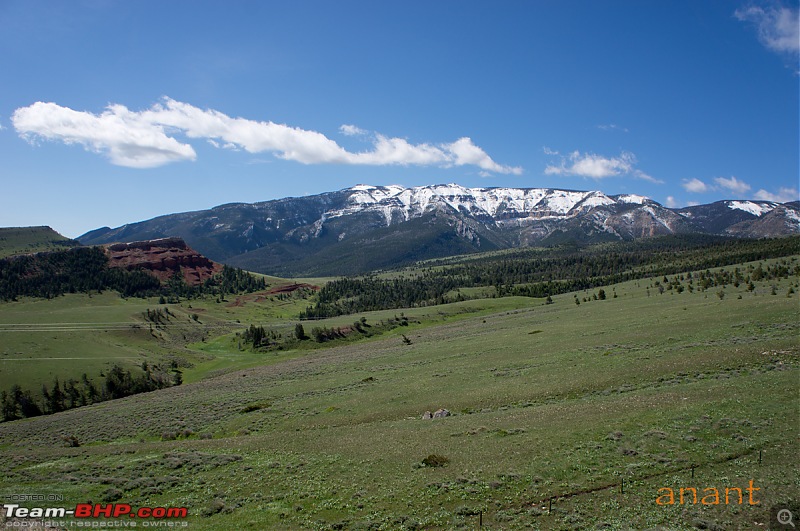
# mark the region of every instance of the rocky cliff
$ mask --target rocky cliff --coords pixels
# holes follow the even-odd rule
[[[176,237],[126,243],[119,243],[103,246],[109,257],[109,266],[123,268],[130,270],[137,269],[146,269],[156,276],[163,282],[172,277],[176,272],[180,271],[186,283],[191,286],[198,285],[215,274],[221,271],[223,266],[210,260],[188,246],[183,239]]]

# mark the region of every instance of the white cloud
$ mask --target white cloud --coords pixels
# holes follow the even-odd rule
[[[688,180],[684,179],[682,187],[690,192],[697,193],[703,193],[722,190],[736,194],[743,198],[751,189],[750,185],[733,176],[729,178],[718,177],[713,179],[716,185],[709,185],[702,181],[695,178]],[[773,193],[763,189],[758,190],[753,196],[754,199],[783,203],[798,200],[798,190],[795,188],[781,187],[778,193]]]
[[[578,176],[587,178],[598,179],[623,175],[631,175],[637,178],[657,183],[662,182],[635,168],[636,158],[632,153],[624,152],[618,157],[607,157],[590,153],[583,153],[575,150],[568,158],[562,157],[558,165],[553,164],[546,166],[544,173],[549,175]],[[544,148],[547,155],[557,155],[557,152]]]
[[[232,118],[215,110],[203,110],[188,104],[165,98],[162,104],[157,104],[147,110],[140,113],[142,120],[156,127],[167,127],[183,132],[190,138],[214,139],[237,147],[250,153],[273,152],[277,157],[306,164],[327,163],[343,163],[347,161],[348,152],[320,133],[271,122],[261,122],[240,118]]]
[[[655,178],[639,170],[634,170],[633,175],[637,178],[653,183],[658,184],[664,184],[664,181]]]
[[[376,165],[430,165],[449,166],[450,163],[445,153],[437,147],[427,144],[413,145],[401,138],[389,138],[378,134],[375,139],[373,150],[369,152],[363,152],[355,154],[348,154],[348,161],[353,164]]]
[[[523,169],[498,164],[468,138],[441,144],[412,144],[401,138],[389,138],[379,134],[374,134],[372,151],[351,153],[321,133],[281,124],[231,117],[212,109],[204,110],[185,103],[166,98],[145,111],[133,112],[121,105],[111,105],[100,115],[70,109],[56,104],[39,102],[15,111],[11,121],[20,136],[32,142],[39,138],[71,144],[81,144],[88,150],[107,155],[113,164],[139,168],[153,167],[180,160],[195,160],[196,154],[191,145],[180,142],[170,135],[181,133],[192,139],[206,139],[212,146],[255,153],[268,152],[279,158],[308,164],[397,165],[427,165],[443,167],[474,165],[487,172],[520,174]],[[354,125],[343,125],[339,130],[346,135],[368,134]]]
[[[122,105],[111,105],[100,115],[77,111],[50,103],[37,102],[30,106],[18,109],[12,114],[12,122],[19,135],[32,142],[37,138],[83,145],[85,149],[107,155],[113,164],[137,168],[149,168],[176,161],[195,160],[197,154],[190,145],[179,142],[165,133],[163,127],[143,120],[141,114],[131,112]]]
[[[746,193],[751,189],[750,185],[744,182],[737,179],[737,178],[733,176],[729,179],[727,179],[722,177],[718,177],[714,179],[719,187],[740,195],[744,195]]]
[[[344,124],[339,127],[341,133],[347,136],[362,136],[368,134],[368,132],[354,125],[348,124]]]
[[[739,20],[753,23],[756,27],[760,42],[770,50],[781,53],[788,53],[797,55],[800,51],[800,10],[786,7],[773,6],[765,7],[752,6],[736,10],[734,16]]]
[[[734,176],[729,178],[719,177],[714,178],[715,185],[708,184],[696,178],[689,180],[684,179],[682,185],[685,190],[694,193],[704,193],[723,190],[743,197],[747,192],[751,190],[751,186],[745,182],[738,179]]]
[[[710,191],[714,188],[707,185],[707,184],[696,178],[692,178],[694,179],[688,180],[684,179],[682,186],[687,191],[694,193],[702,193]]]
[[[783,203],[800,200],[800,194],[796,188],[781,187],[776,195],[763,189],[758,190],[755,194],[755,199]]]
[[[448,156],[456,166],[469,165],[473,165],[477,166],[483,170],[498,173],[508,173],[519,175],[523,172],[521,167],[509,167],[498,164],[492,160],[484,150],[474,144],[469,137],[464,137],[450,144],[446,144],[442,146]]]
[[[602,124],[597,126],[597,128],[602,130],[605,131],[619,131],[627,133],[630,131],[627,128],[616,125],[618,124],[611,124]]]
[[[675,208],[679,207],[679,204],[676,199],[672,196],[667,196],[666,198],[665,205],[669,208]]]

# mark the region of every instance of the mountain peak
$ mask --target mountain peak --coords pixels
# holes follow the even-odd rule
[[[260,272],[287,275],[347,274],[398,266],[411,261],[486,250],[573,242],[586,243],[684,233],[697,233],[760,237],[800,233],[800,206],[759,201],[732,200],[674,210],[638,194],[608,195],[602,192],[539,188],[512,188],[502,187],[468,188],[454,183],[409,187],[394,184],[381,186],[362,184],[334,192],[248,204],[232,204],[201,211],[168,215],[111,229],[93,231],[79,238],[82,243],[91,244],[145,240],[177,236],[212,260]]]

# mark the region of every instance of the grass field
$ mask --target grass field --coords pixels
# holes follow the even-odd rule
[[[23,493],[63,494],[65,504],[118,501],[136,506],[186,506],[193,529],[476,529],[585,529],[768,529],[770,506],[799,500],[800,318],[796,277],[759,284],[753,292],[727,285],[721,298],[716,290],[658,294],[648,279],[606,287],[607,300],[592,300],[593,291],[555,296],[553,305],[531,298],[486,299],[403,311],[413,323],[372,338],[292,351],[254,353],[237,349],[235,327],[255,322],[278,328],[295,326],[285,320],[307,304],[306,300],[201,302],[171,306],[190,332],[169,326],[152,337],[148,330],[1,333],[16,339],[0,355],[69,344],[101,367],[105,356],[180,355],[191,361],[184,385],[42,417],[0,424],[0,448],[6,465],[0,475],[0,497]],[[153,302],[126,300],[107,294],[15,303],[0,307],[0,323],[128,322]],[[693,487],[699,489],[747,488],[752,479],[758,504],[740,503],[658,505],[656,500],[664,488]],[[423,421],[423,412],[446,407],[452,416]],[[368,323],[388,319],[400,311],[364,313]],[[322,321],[325,326],[346,325],[362,315]],[[65,448],[62,437],[76,437],[81,447]],[[36,376],[22,369],[11,378]]]
[[[92,379],[115,364],[128,368],[138,367],[144,361],[154,363],[166,360],[178,360],[181,367],[198,367],[191,377],[197,379],[209,371],[222,366],[232,368],[257,365],[263,362],[263,356],[233,354],[228,340],[225,351],[215,352],[213,345],[203,343],[256,322],[292,331],[294,324],[286,319],[297,316],[309,302],[299,296],[278,300],[274,296],[254,295],[233,296],[219,303],[214,297],[168,305],[174,316],[161,327],[153,327],[142,315],[149,309],[164,308],[155,296],[148,299],[133,298],[123,299],[115,291],[98,294],[70,294],[49,300],[28,298],[0,304],[0,390],[7,390],[15,383],[38,394],[42,384],[52,384],[54,377],[80,379],[84,372]],[[268,277],[269,286],[285,284],[286,280]]]

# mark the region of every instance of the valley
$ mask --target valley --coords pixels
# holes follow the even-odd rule
[[[345,2],[146,2],[0,0],[2,83],[0,89],[0,531],[147,528],[274,531],[787,531],[800,525],[800,81],[800,0]]]
[[[180,360],[183,384],[35,418],[0,423],[0,447],[7,460],[0,496],[24,492],[63,495],[66,504],[119,502],[138,507],[189,507],[188,525],[198,529],[472,529],[480,522],[486,529],[637,529],[664,526],[673,529],[737,529],[769,522],[770,506],[796,500],[798,397],[799,257],[790,246],[776,257],[682,271],[678,253],[669,274],[647,275],[541,297],[498,295],[495,285],[460,289],[466,300],[364,311],[309,321],[297,320],[331,278],[283,279],[268,276],[266,289],[249,293],[209,294],[160,305],[157,296],[120,298],[115,292],[67,294],[48,300],[25,297],[0,305],[0,323],[32,326],[32,331],[3,333],[3,382],[44,379],[75,369],[74,360],[20,363],[10,356],[21,351],[31,358],[80,357],[81,371],[106,371],[117,355],[134,368],[143,361]],[[753,480],[761,504],[658,504],[659,488],[746,485]],[[382,274],[378,278],[414,278],[426,271],[492,263],[492,253],[484,258],[458,257]],[[255,350],[241,335],[254,323],[282,340]],[[168,307],[172,317],[150,331],[142,311]],[[342,337],[317,342],[310,331],[314,328],[349,329]],[[449,417],[423,421],[424,411],[450,410]],[[308,339],[293,337],[298,323],[304,326]],[[407,324],[380,329],[379,323],[403,322]]]

